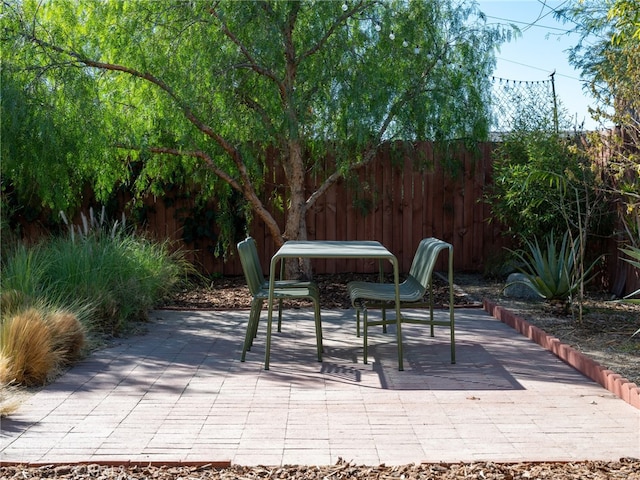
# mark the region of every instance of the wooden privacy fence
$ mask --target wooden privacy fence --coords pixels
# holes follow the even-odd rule
[[[454,268],[458,271],[481,271],[486,260],[500,254],[507,241],[500,235],[500,226],[489,222],[490,210],[481,200],[485,189],[491,178],[491,143],[479,144],[477,152],[461,151],[453,162],[455,174],[449,173],[433,150],[431,143],[422,143],[400,156],[389,148],[385,149],[354,179],[340,181],[326,192],[309,211],[307,218],[308,239],[339,240],[378,240],[396,255],[402,272],[408,272],[415,249],[422,238],[434,236],[454,245]],[[190,207],[190,199],[178,199],[168,203],[160,199],[149,199],[147,211],[148,229],[159,237],[181,240],[180,212]],[[188,258],[208,274],[243,275],[236,253],[225,261],[213,254],[213,240],[200,239],[183,245],[188,251]],[[312,261],[313,271],[318,274],[342,272],[368,272],[377,271],[378,266],[363,261],[326,259]],[[269,268],[269,260],[276,249],[275,244],[262,223],[256,219],[250,227],[250,235],[256,239],[265,271]],[[286,195],[281,169],[272,167],[266,183],[272,186],[265,195],[273,195],[274,189],[281,195]],[[315,190],[320,180],[312,175],[307,176],[307,190],[309,194]],[[268,205],[280,225],[284,226],[285,216]],[[446,259],[444,255],[437,268],[444,269]],[[415,163],[419,157],[422,169]]]
[[[474,152],[459,150],[453,163],[455,174],[448,174],[451,161],[444,162],[434,151],[431,143],[421,143],[399,155],[389,145],[353,179],[340,181],[326,192],[309,211],[306,218],[309,239],[339,240],[378,240],[397,256],[401,272],[408,272],[415,249],[422,238],[434,236],[454,245],[454,267],[456,271],[482,272],[488,262],[494,263],[509,245],[499,225],[489,221],[490,209],[482,200],[485,190],[492,180],[491,143],[480,143]],[[215,212],[213,204],[209,210],[194,217],[194,200],[185,192],[175,190],[163,197],[148,197],[144,202],[145,231],[160,240],[171,239],[186,252],[186,256],[202,273],[229,276],[243,275],[234,247],[228,259],[214,255],[216,226],[211,213]],[[607,255],[607,269],[601,282],[619,296],[640,289],[640,271],[619,259],[619,251],[615,238],[601,244],[601,248]],[[270,159],[263,203],[273,213],[280,226],[284,226],[285,214],[274,209],[268,199],[280,194],[286,200],[283,174],[275,157]],[[315,274],[345,272],[375,272],[379,266],[363,261],[326,259],[312,261]],[[262,223],[256,219],[250,227],[250,233],[257,241],[264,271],[269,268],[269,260],[277,248]],[[21,226],[24,239],[34,241],[47,232],[40,223],[22,219]],[[321,179],[309,173],[306,180],[307,194],[315,191]],[[88,192],[83,210],[87,211],[94,197]],[[120,205],[124,210],[128,197],[124,193],[120,198]],[[445,256],[435,268],[445,270]],[[331,171],[331,161],[327,160],[326,170]]]

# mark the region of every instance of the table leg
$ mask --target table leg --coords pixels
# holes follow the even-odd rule
[[[384,268],[383,259],[379,259],[379,281],[380,283],[384,283]],[[383,306],[381,311],[383,324],[382,323],[382,327],[383,333],[387,334],[386,312],[386,308]]]
[[[270,349],[271,343],[272,326],[273,316],[274,287],[275,285],[275,273],[278,260],[277,256],[272,257],[269,274],[269,284],[268,307],[266,342],[265,351],[265,360],[264,369],[269,370]]]
[[[402,338],[401,325],[402,321],[400,307],[399,284],[399,276],[397,258],[392,261],[393,265],[394,274],[395,294],[396,323],[397,331],[397,338],[398,360],[398,367],[399,371],[403,371],[403,351]]]

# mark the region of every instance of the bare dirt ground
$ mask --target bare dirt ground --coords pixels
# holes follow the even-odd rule
[[[53,478],[66,480],[79,479],[121,480],[136,479],[168,480],[173,479],[205,480],[258,479],[307,479],[311,480],[370,479],[423,479],[446,480],[477,479],[488,480],[543,479],[571,480],[580,479],[619,479],[640,480],[640,459],[622,459],[614,462],[587,461],[583,462],[539,462],[499,463],[487,462],[444,464],[416,464],[400,466],[368,466],[351,464],[343,461],[323,466],[291,465],[280,467],[257,467],[235,466],[219,469],[212,466],[136,465],[111,466],[95,465],[0,466],[0,480]],[[569,315],[540,301],[527,301],[508,299],[501,295],[502,284],[488,281],[477,275],[456,275],[455,305],[461,307],[480,308],[482,299],[487,298],[508,309],[594,359],[602,365],[640,385],[640,335],[631,336],[640,326],[640,307],[626,306],[610,302],[602,295],[590,295],[585,304],[585,313],[581,323]],[[248,308],[251,300],[244,277],[215,279],[204,285],[181,292],[168,301],[164,308],[183,309],[225,309]],[[334,275],[315,278],[320,285],[322,308],[350,308],[345,286],[350,279],[376,280],[375,276]],[[448,290],[443,282],[436,280],[436,301],[441,305],[448,303]]]

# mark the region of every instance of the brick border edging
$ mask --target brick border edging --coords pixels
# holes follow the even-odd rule
[[[640,387],[618,374],[601,366],[597,362],[571,347],[561,343],[559,339],[549,335],[541,329],[531,324],[522,318],[489,300],[483,299],[483,309],[491,315],[554,354],[560,359],[609,391],[634,407],[640,410]]]

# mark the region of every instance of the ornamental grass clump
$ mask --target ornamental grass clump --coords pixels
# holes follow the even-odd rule
[[[99,221],[91,214],[88,219],[83,216],[83,228],[70,226],[68,235],[49,238],[37,245],[29,247],[21,246],[15,249],[3,265],[3,275],[0,280],[2,292],[14,291],[41,304],[72,312],[79,317],[89,334],[120,336],[128,332],[133,322],[146,319],[148,311],[160,304],[173,288],[187,280],[194,270],[179,251],[171,251],[169,242],[154,242],[136,233],[127,231],[122,220],[110,226],[101,215]]]
[[[61,311],[54,311],[46,316],[45,321],[49,329],[52,342],[52,348],[59,356],[59,360],[65,365],[71,364],[79,359],[83,356],[86,345],[86,336],[84,327],[76,315],[69,312]]]
[[[28,309],[3,320],[0,329],[0,383],[8,385],[39,386],[43,385],[55,375],[59,363],[59,358],[54,350],[49,328],[43,318],[43,313],[35,309]]]
[[[0,326],[0,385],[42,386],[58,376],[62,369],[82,357],[86,343],[84,328],[76,316],[69,312],[61,311],[50,311],[45,308],[30,307],[20,311],[15,311],[2,319]]]

